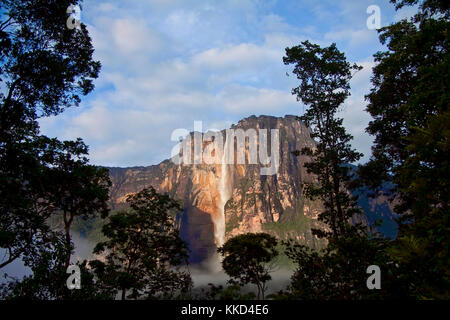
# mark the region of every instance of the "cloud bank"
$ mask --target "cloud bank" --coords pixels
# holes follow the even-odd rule
[[[344,123],[355,138],[354,146],[366,155],[365,160],[370,152],[371,139],[364,131],[370,118],[365,111],[364,95],[369,92],[371,69],[373,65],[372,54],[381,49],[376,31],[366,29],[366,8],[375,1],[314,1],[310,0],[290,1],[226,0],[222,1],[196,0],[97,1],[85,0],[80,18],[88,27],[95,49],[95,58],[102,62],[102,72],[96,83],[96,90],[82,101],[81,108],[71,109],[56,117],[45,118],[40,121],[43,133],[63,139],[83,138],[90,147],[91,163],[108,166],[134,166],[155,164],[170,157],[170,152],[176,142],[170,140],[171,132],[178,128],[193,129],[194,120],[202,120],[207,128],[222,129],[244,117],[264,114],[278,116],[303,113],[304,108],[290,93],[296,82],[289,66],[283,65],[282,58],[286,47],[295,45],[306,39],[321,45],[329,45],[334,41],[350,60],[365,66],[352,81],[352,93],[343,110]],[[395,13],[392,6],[386,1],[376,1],[381,8],[383,25],[410,13]]]

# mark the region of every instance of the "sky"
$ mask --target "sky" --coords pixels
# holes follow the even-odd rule
[[[389,0],[166,0],[84,0],[80,17],[82,22],[87,25],[95,50],[94,58],[102,63],[102,70],[95,82],[96,89],[83,99],[79,107],[68,109],[60,115],[40,119],[42,134],[67,140],[81,137],[89,146],[91,164],[122,167],[154,165],[170,157],[172,148],[178,143],[171,140],[172,132],[181,127],[193,132],[195,121],[203,121],[203,129],[224,129],[243,118],[253,115],[283,116],[287,114],[301,115],[305,108],[290,92],[298,84],[290,66],[285,66],[282,60],[286,47],[294,46],[305,40],[325,46],[335,42],[339,50],[343,51],[351,63],[355,62],[364,67],[351,80],[351,94],[340,112],[346,128],[354,137],[353,146],[364,154],[363,163],[370,155],[371,137],[364,132],[371,117],[365,110],[366,102],[363,97],[370,91],[371,70],[374,65],[373,54],[383,48],[379,42],[377,31],[368,29],[366,22],[370,15],[366,9],[372,4],[380,7],[381,27],[414,14],[414,8],[409,7],[396,12]]]

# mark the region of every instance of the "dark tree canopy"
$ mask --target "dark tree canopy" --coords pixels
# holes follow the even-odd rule
[[[47,159],[49,166],[44,168],[44,174],[45,180],[40,182],[46,186],[44,198],[47,203],[46,205],[61,213],[63,218],[66,243],[69,248],[71,240],[70,231],[74,218],[78,216],[84,219],[92,218],[98,216],[104,218],[109,214],[109,210],[107,202],[109,199],[109,188],[111,185],[108,169],[95,166],[88,164],[87,153],[87,146],[79,139],[76,141],[65,141],[61,142],[56,139],[48,141],[60,152],[51,154],[51,158]],[[67,268],[70,262],[71,253],[69,253],[66,258],[65,267]]]
[[[256,285],[258,290],[257,299],[264,299],[265,296],[266,284],[271,278],[270,273],[274,268],[274,259],[278,256],[277,243],[277,239],[270,235],[265,233],[257,233],[255,234],[249,233],[236,236],[228,240],[222,247],[218,248],[218,252],[224,257],[222,261],[222,266],[225,272],[234,280],[241,285],[245,285],[250,283]]]
[[[81,30],[71,30],[66,26],[67,14],[67,8],[71,5],[78,5],[82,1],[74,0],[1,0],[0,5],[0,42],[2,46],[0,52],[0,81],[6,84],[6,92],[2,92],[2,113],[13,112],[15,108],[21,110],[22,114],[30,119],[45,115],[58,114],[71,105],[78,105],[81,96],[87,94],[93,90],[93,81],[98,75],[100,68],[100,62],[92,60],[93,48],[85,25],[81,23]]]
[[[343,119],[336,117],[339,109],[350,94],[349,82],[354,72],[360,71],[361,67],[348,63],[344,54],[339,51],[334,44],[324,48],[306,41],[300,45],[286,49],[286,55],[283,59],[284,63],[294,65],[293,72],[300,81],[300,85],[291,91],[306,105],[306,112],[299,118],[311,128],[311,136],[316,142],[314,148],[304,148],[301,153],[311,157],[311,162],[304,163],[308,172],[317,175],[317,182],[304,185],[304,195],[312,200],[321,199],[324,209],[318,217],[326,226],[321,229],[313,229],[313,233],[320,237],[326,237],[328,241],[327,247],[320,251],[315,251],[292,240],[285,242],[287,255],[297,266],[288,289],[288,296],[303,299],[359,299],[376,297],[378,293],[370,292],[366,286],[366,268],[371,265],[386,266],[389,260],[386,253],[387,242],[372,236],[367,227],[359,223],[355,223],[353,218],[362,213],[356,202],[357,198],[352,196],[349,192],[354,185],[354,177],[348,164],[360,160],[361,154],[351,148],[352,135],[348,134],[342,124]],[[387,273],[387,267],[382,270]]]
[[[324,204],[325,210],[319,215],[319,219],[328,225],[331,231],[313,230],[319,237],[337,237],[344,234],[350,226],[348,222],[355,214],[362,213],[356,204],[355,198],[349,195],[348,188],[352,179],[348,164],[360,160],[361,154],[352,149],[350,143],[353,137],[348,134],[342,124],[343,120],[336,115],[344,101],[350,94],[349,82],[352,76],[352,72],[359,71],[361,67],[348,63],[344,54],[339,51],[334,44],[328,47],[322,48],[305,40],[301,45],[286,49],[286,56],[282,59],[286,65],[294,65],[293,72],[300,81],[300,85],[292,90],[292,94],[296,95],[298,100],[303,102],[307,108],[305,112],[300,118],[305,124],[311,128],[311,136],[316,142],[315,148],[304,148],[301,153],[311,157],[311,162],[305,163],[308,172],[317,175],[319,182],[304,185],[304,195],[313,200],[319,198]]]
[[[390,0],[390,2],[395,4],[396,9],[399,9],[405,6],[415,5],[419,4],[420,11],[419,15],[424,15],[428,16],[436,14],[444,14],[448,18],[449,15],[450,5],[447,0]]]
[[[61,141],[40,135],[37,118],[58,114],[68,107],[79,104],[81,97],[94,90],[93,80],[98,76],[101,64],[93,59],[93,48],[86,27],[82,24],[80,30],[67,29],[67,8],[71,5],[77,5],[81,1],[47,0],[1,0],[0,5],[0,188],[0,247],[7,253],[0,263],[0,269],[20,257],[26,264],[45,252],[51,256],[59,245],[55,235],[45,222],[50,216],[70,208],[70,215],[90,214],[97,210],[105,213],[109,178],[104,170],[88,165],[88,148],[80,139],[76,141]],[[70,259],[70,237],[66,237],[66,257]]]
[[[404,283],[398,280],[399,276],[398,271],[395,267],[389,265],[390,261],[387,250],[390,241],[381,238],[352,235],[346,235],[333,240],[324,250],[317,251],[292,241],[287,244],[286,254],[297,266],[291,278],[291,282],[288,288],[288,294],[290,298],[306,300],[351,300],[374,299],[391,299],[406,296]],[[381,270],[381,290],[368,290],[366,283],[368,276],[366,268],[371,265],[379,266]]]
[[[183,294],[189,291],[191,286],[191,279],[188,273],[178,269],[181,264],[187,264],[188,254],[187,244],[181,239],[175,224],[176,214],[182,210],[178,202],[165,195],[158,194],[154,188],[150,187],[128,197],[127,202],[130,206],[129,210],[116,213],[110,216],[107,223],[102,230],[107,240],[98,244],[93,252],[106,255],[106,263],[99,260],[90,262],[99,280],[99,285],[108,288],[113,288],[117,292],[121,291],[121,299],[132,298],[145,298],[149,299],[157,297],[172,298],[179,294]]]
[[[448,267],[450,263],[448,255],[449,237],[449,213],[450,177],[449,154],[450,128],[450,103],[449,6],[448,1],[394,1],[398,6],[419,4],[421,9],[411,21],[403,20],[380,30],[380,40],[388,49],[375,54],[376,65],[373,70],[372,88],[367,97],[368,103],[367,110],[373,118],[366,131],[375,136],[373,156],[368,164],[360,168],[360,176],[364,178],[366,184],[377,190],[384,180],[391,182],[393,187],[390,194],[396,201],[395,211],[399,214],[401,222],[398,239],[392,251],[393,255],[401,265],[411,284],[411,294],[417,297],[431,297],[448,298],[450,284]]]

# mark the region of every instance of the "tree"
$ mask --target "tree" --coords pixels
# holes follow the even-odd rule
[[[249,233],[236,236],[228,240],[222,247],[218,248],[218,252],[223,256],[222,264],[223,270],[233,279],[229,282],[233,284],[236,282],[241,285],[245,285],[250,283],[256,285],[258,290],[257,295],[258,299],[265,299],[265,292],[267,288],[266,283],[271,280],[270,274],[274,269],[274,260],[278,255],[276,238],[266,233]]]
[[[311,157],[311,162],[304,163],[308,173],[313,173],[317,178],[317,182],[306,184],[303,192],[310,200],[321,199],[325,210],[319,214],[318,219],[326,225],[324,229],[313,229],[313,234],[328,240],[328,246],[320,252],[312,251],[308,248],[291,241],[285,243],[287,256],[297,264],[297,269],[292,278],[290,288],[291,296],[306,299],[361,299],[374,296],[365,285],[367,267],[374,264],[383,267],[390,284],[396,277],[389,266],[389,260],[385,252],[388,242],[370,231],[369,227],[355,222],[353,218],[362,213],[356,202],[357,198],[348,192],[354,187],[354,174],[348,164],[360,160],[361,154],[351,148],[352,135],[348,134],[342,124],[344,120],[337,117],[337,112],[350,93],[349,83],[353,72],[359,71],[362,67],[347,62],[344,54],[339,51],[334,44],[324,48],[306,41],[300,45],[286,49],[286,55],[283,59],[285,64],[294,64],[293,72],[300,81],[300,85],[291,91],[307,106],[306,112],[300,118],[311,130],[311,136],[316,142],[314,148],[305,148],[298,152]],[[392,286],[385,283],[385,288]]]
[[[85,24],[81,24],[81,30],[71,30],[66,27],[67,9],[70,5],[78,5],[82,1],[74,0],[1,0],[0,42],[2,46],[0,51],[1,71],[0,81],[5,83],[5,93],[2,92],[2,116],[11,116],[15,114],[25,120],[34,120],[38,117],[46,115],[55,115],[72,105],[78,105],[80,101],[80,95],[85,95],[93,90],[93,79],[97,78],[101,63],[92,59],[93,49]],[[4,134],[6,129],[5,122],[12,118],[2,117],[2,128]]]
[[[119,212],[110,216],[102,231],[108,240],[98,243],[93,253],[105,255],[105,262],[99,260],[91,261],[90,265],[97,277],[99,286],[113,289],[117,292],[121,291],[121,299],[132,298],[172,298],[179,293],[184,294],[190,290],[192,283],[190,275],[179,268],[182,263],[187,264],[188,254],[187,244],[180,238],[178,230],[175,226],[175,214],[181,210],[179,203],[166,195],[158,194],[152,186],[128,197],[127,202],[130,206],[129,210]]]
[[[449,193],[450,170],[448,153],[450,137],[450,100],[449,89],[450,79],[449,28],[450,7],[447,1],[430,0],[422,1],[415,0],[399,1],[391,0],[399,8],[408,5],[419,4],[419,11],[410,21],[404,20],[380,29],[380,41],[387,47],[386,51],[378,52],[374,56],[377,63],[373,70],[372,85],[371,91],[366,97],[369,103],[367,109],[373,118],[366,131],[375,136],[371,161],[359,169],[359,174],[367,185],[377,190],[383,181],[391,182],[392,188],[388,194],[396,200],[395,212],[401,216],[398,237],[391,253],[393,257],[402,268],[405,277],[409,278],[410,295],[421,298],[448,298],[450,285],[448,268],[449,264],[448,250],[449,244]]]
[[[31,269],[32,274],[19,279],[10,277],[8,282],[0,284],[0,299],[11,300],[74,300],[113,299],[114,295],[112,291],[104,290],[98,287],[94,280],[94,276],[91,270],[87,266],[86,261],[76,264],[80,269],[81,289],[70,290],[67,286],[68,273],[65,264],[67,252],[67,244],[64,234],[58,233],[54,233],[52,238],[49,238],[46,243],[46,250],[43,250],[34,255],[29,255],[25,257],[25,263]]]
[[[92,59],[93,49],[86,27],[82,24],[80,30],[69,30],[66,26],[67,15],[66,10],[69,5],[76,5],[80,1],[48,0],[0,0],[0,7],[0,108],[0,247],[6,251],[7,255],[0,263],[0,268],[21,257],[25,260],[48,249],[47,242],[52,236],[51,231],[45,222],[49,215],[55,212],[55,206],[47,197],[49,188],[59,181],[49,181],[45,174],[53,165],[53,158],[62,152],[68,153],[70,149],[62,151],[66,144],[56,145],[54,140],[39,135],[39,126],[37,121],[40,117],[58,114],[68,107],[79,104],[81,95],[85,95],[94,89],[93,81],[98,75],[100,63]]]
[[[337,50],[335,43],[328,47],[322,48],[305,40],[301,45],[286,49],[286,56],[282,59],[286,65],[294,64],[293,72],[300,81],[300,85],[292,90],[292,94],[297,95],[297,100],[302,101],[307,107],[305,114],[299,118],[311,129],[311,136],[316,142],[314,149],[307,147],[300,152],[311,157],[312,161],[304,164],[308,172],[317,175],[318,182],[304,185],[304,194],[312,200],[321,199],[325,209],[317,218],[327,225],[331,231],[313,230],[314,234],[320,237],[337,238],[347,233],[349,229],[357,227],[349,224],[349,219],[362,212],[356,203],[356,198],[351,196],[348,191],[352,177],[348,164],[360,160],[361,154],[352,149],[350,143],[352,136],[348,134],[342,124],[343,119],[336,117],[339,108],[350,94],[349,80],[352,76],[352,71],[357,71],[362,68],[355,64],[351,66],[346,60],[345,55]]]
[[[405,296],[405,286],[400,279],[399,270],[393,264],[387,252],[390,241],[376,236],[367,236],[355,234],[348,235],[332,240],[327,247],[320,251],[316,251],[293,241],[286,242],[286,254],[296,265],[296,269],[291,278],[291,282],[285,295],[289,298],[308,300],[347,300],[378,299],[393,299]],[[367,268],[371,265],[379,266],[381,270],[381,290],[369,290],[366,283],[368,277]]]
[[[79,216],[85,219],[92,218],[98,215],[105,219],[109,213],[109,210],[107,202],[109,198],[109,188],[111,185],[108,169],[95,166],[89,165],[86,156],[88,152],[87,147],[79,138],[77,141],[67,141],[61,142],[56,139],[52,139],[50,143],[54,144],[60,152],[57,154],[52,154],[52,159],[48,159],[49,167],[45,167],[45,180],[44,184],[49,185],[46,189],[45,198],[53,207],[57,211],[62,213],[63,219],[66,245],[69,249],[71,241],[70,229],[75,217]],[[65,261],[65,269],[69,266],[70,262],[71,252],[68,251]]]

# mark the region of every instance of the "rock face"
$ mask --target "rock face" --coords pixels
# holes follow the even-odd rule
[[[235,132],[240,129],[245,133],[260,133],[259,140],[246,139],[244,148],[236,141],[233,147],[232,161],[224,164],[225,154],[219,144],[208,147],[215,139],[205,139],[200,142],[203,150],[220,161],[207,165],[205,158],[199,164],[177,164],[171,160],[166,160],[158,165],[146,167],[120,168],[110,168],[110,174],[113,185],[111,191],[111,206],[113,210],[124,209],[126,196],[152,185],[158,192],[167,193],[182,202],[184,209],[179,218],[181,236],[190,244],[192,263],[204,261],[215,254],[216,248],[229,238],[236,235],[249,232],[267,232],[281,239],[294,238],[312,247],[319,247],[324,244],[311,234],[311,227],[320,227],[317,216],[321,209],[321,203],[308,201],[302,195],[302,183],[314,181],[315,177],[307,173],[303,164],[311,159],[304,156],[296,156],[291,153],[306,146],[314,147],[314,143],[309,135],[309,130],[294,116],[286,116],[282,118],[267,116],[251,117],[242,120],[231,128]],[[274,155],[277,148],[270,144],[274,129],[278,130],[279,140],[279,167],[274,175],[261,175],[261,169],[270,166],[261,164],[261,152],[258,161],[250,161],[251,143],[255,141],[259,151],[262,142],[260,129],[267,129],[268,155]],[[384,201],[366,200],[369,215],[385,205]],[[194,150],[194,141],[196,133],[191,133],[191,140],[186,139],[182,153],[187,152],[189,143],[190,151]],[[220,132],[224,145],[230,147],[231,139],[227,139],[227,131]],[[238,160],[239,151],[247,156],[245,165]],[[383,216],[391,214],[383,209]],[[272,166],[275,160],[271,157]]]

